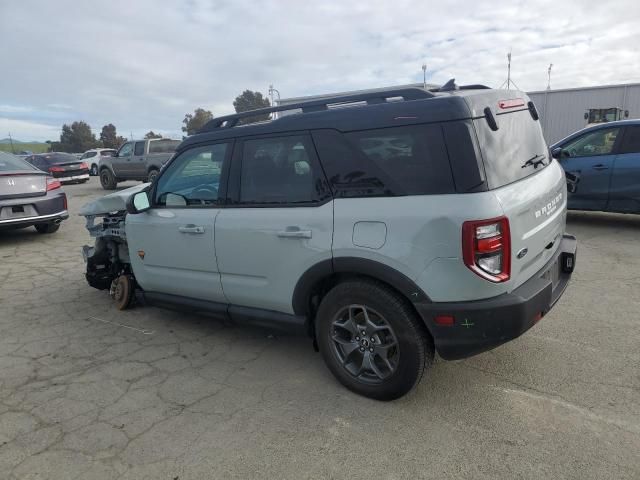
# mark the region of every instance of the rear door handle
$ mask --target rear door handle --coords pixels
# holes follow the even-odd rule
[[[284,230],[277,232],[278,237],[285,238],[308,238],[308,239],[312,238],[312,230],[302,230],[298,227],[288,227]]]
[[[609,167],[603,164],[598,164],[591,167],[595,170],[605,170]]]
[[[198,226],[190,224],[188,225],[178,227],[178,229],[181,233],[198,234],[204,234],[206,229],[202,226]]]

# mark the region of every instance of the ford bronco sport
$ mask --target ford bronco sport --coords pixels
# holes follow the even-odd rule
[[[459,359],[489,350],[522,334],[547,314],[565,290],[575,264],[576,240],[565,233],[567,192],[563,170],[551,157],[542,135],[535,106],[523,92],[488,89],[479,85],[458,88],[452,80],[438,90],[405,89],[346,96],[269,108],[212,119],[199,133],[184,140],[154,182],[112,194],[85,206],[82,211],[96,246],[84,248],[89,285],[110,291],[119,308],[126,308],[133,300],[209,313],[237,322],[249,322],[310,334],[332,373],[349,389],[372,398],[388,400],[402,396],[418,383],[437,351],[443,359]],[[242,124],[247,117],[288,110],[295,112],[261,124]]]

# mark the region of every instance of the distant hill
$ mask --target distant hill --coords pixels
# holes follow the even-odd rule
[[[49,145],[45,143],[39,142],[16,142],[14,139],[13,144],[13,153],[19,153],[22,151],[29,151],[35,153],[42,153],[48,151]],[[8,152],[12,152],[12,144],[8,141],[4,142],[5,138],[0,141],[0,151]]]
[[[4,139],[0,139],[0,144],[11,144],[12,141],[14,145],[15,144],[24,144],[26,143],[31,144],[44,144],[44,142],[28,141],[21,141],[16,139],[2,138]]]

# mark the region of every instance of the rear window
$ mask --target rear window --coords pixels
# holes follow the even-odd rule
[[[454,193],[455,189],[441,127],[436,125],[412,125],[407,126],[342,133],[331,130],[315,131],[312,136],[335,195],[345,197],[421,195]]]
[[[11,154],[3,152],[0,152],[0,171],[25,170],[37,170],[37,169],[25,161]]]
[[[78,158],[71,154],[61,153],[53,153],[37,156],[44,160],[46,164],[51,164],[71,162],[78,162]]]
[[[177,140],[163,139],[158,140],[154,140],[149,142],[149,153],[173,153],[181,142],[182,141]]]
[[[498,128],[495,132],[484,117],[474,120],[484,163],[489,188],[494,189],[517,181],[527,177],[539,171],[550,163],[550,158],[547,146],[543,136],[539,121],[535,120],[528,109],[521,110],[507,113],[495,114],[496,109],[492,108]]]

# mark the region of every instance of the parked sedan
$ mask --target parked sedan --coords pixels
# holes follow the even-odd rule
[[[33,225],[39,233],[52,233],[57,231],[62,220],[68,218],[67,203],[67,198],[61,187],[61,182],[23,160],[13,155],[0,151],[0,228],[21,228]]]
[[[86,183],[89,179],[89,168],[86,162],[80,161],[74,155],[65,153],[52,152],[43,154],[33,155],[25,159],[37,168],[48,173],[58,180],[62,183]]]
[[[568,209],[603,211],[622,213],[640,213],[640,119],[604,123],[581,130],[551,146],[552,154],[560,163],[573,183],[568,199]]]

